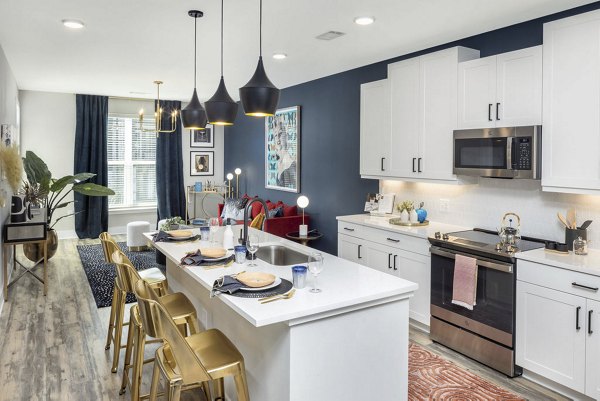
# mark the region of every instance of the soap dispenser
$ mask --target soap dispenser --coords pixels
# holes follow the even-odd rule
[[[234,244],[234,234],[231,227],[230,220],[228,217],[227,221],[223,239],[223,247],[228,250],[233,250]]]

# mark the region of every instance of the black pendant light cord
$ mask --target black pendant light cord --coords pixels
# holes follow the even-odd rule
[[[196,81],[197,73],[196,69],[197,67],[197,54],[196,56],[197,48],[197,21],[198,17],[196,15],[194,18],[194,89],[196,89],[197,85]]]
[[[224,22],[224,16],[223,18],[224,12],[224,0],[221,0],[221,48],[221,78],[223,78],[223,45],[224,41],[223,37],[224,33],[223,26]]]
[[[262,59],[262,0],[260,0],[260,9],[259,28],[259,55]]]

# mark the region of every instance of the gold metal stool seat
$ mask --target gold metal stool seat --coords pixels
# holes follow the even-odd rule
[[[158,330],[151,314],[147,309],[146,304],[142,303],[130,308],[130,320],[123,372],[123,379],[120,394],[124,393],[127,386],[130,387],[132,401],[137,401],[149,395],[141,396],[140,393],[143,365],[155,359],[144,360],[145,343],[162,342],[162,338],[158,334]],[[198,324],[196,311],[190,300],[182,293],[174,293],[163,296],[159,296],[148,282],[144,280],[137,280],[133,290],[137,298],[150,299],[163,305],[183,335],[189,330],[190,336],[200,331]],[[128,266],[121,266],[117,264],[117,269],[127,269],[121,274],[129,274],[131,281],[135,280],[134,270]],[[157,340],[146,341],[146,335]],[[132,370],[131,377],[128,373]],[[133,353],[133,363],[131,359]]]
[[[202,386],[209,400],[213,399],[207,382],[213,382],[217,399],[225,400],[224,389],[224,377],[233,376],[236,387],[238,401],[249,401],[249,397],[243,357],[231,341],[220,331],[216,329],[211,329],[186,337],[182,335],[175,322],[164,307],[155,301],[138,296],[138,301],[141,309],[145,309],[151,313],[157,325],[158,333],[164,340],[165,344],[156,351],[150,396],[150,400],[156,400],[161,373],[168,383],[167,400],[179,401],[181,391]],[[135,289],[143,291],[144,282],[138,282]]]
[[[111,343],[114,344],[112,372],[116,374],[118,365],[121,349],[126,348],[126,344],[121,344],[122,332],[123,327],[130,324],[124,321],[124,317],[126,297],[128,292],[133,292],[133,286],[132,281],[128,278],[120,277],[117,268],[117,276],[115,279],[109,324],[105,349],[110,349]],[[162,296],[168,294],[168,283],[165,277],[159,269],[154,268],[145,270],[138,272],[133,266],[131,262],[121,250],[111,235],[106,232],[104,232],[99,235],[103,249],[105,259],[107,263],[115,264],[120,263],[130,266],[137,276],[136,280],[141,279],[147,280]]]

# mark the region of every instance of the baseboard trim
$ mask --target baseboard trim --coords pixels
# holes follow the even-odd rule
[[[564,396],[570,398],[575,401],[594,401],[594,399],[576,391],[569,388],[561,384],[555,382],[540,375],[526,369],[523,369],[522,377],[527,379]]]

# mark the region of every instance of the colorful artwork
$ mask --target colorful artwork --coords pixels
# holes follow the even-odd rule
[[[277,110],[274,116],[265,118],[265,184],[266,188],[299,193],[300,189],[300,105],[288,108]]]

